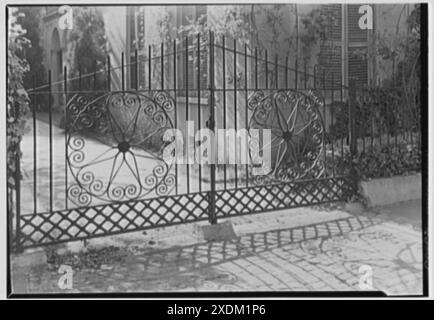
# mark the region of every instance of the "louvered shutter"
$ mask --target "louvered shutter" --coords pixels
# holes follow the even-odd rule
[[[342,68],[342,5],[340,4],[321,5],[321,14],[328,18],[328,28],[325,41],[321,41],[318,62],[321,68],[325,73],[325,85],[330,86],[332,75],[335,83],[338,83],[341,76]]]
[[[367,57],[368,43],[368,29],[360,29],[359,24],[359,20],[362,15],[358,12],[360,5],[348,5],[347,17],[348,25],[347,29],[348,47],[348,77],[354,79],[357,86],[360,87],[368,85],[368,61]]]

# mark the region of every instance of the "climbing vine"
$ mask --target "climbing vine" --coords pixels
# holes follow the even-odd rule
[[[313,50],[321,40],[321,45],[328,44],[327,39],[328,31],[336,22],[334,17],[321,14],[321,9],[316,9],[304,14],[299,14],[295,4],[275,4],[271,5],[237,5],[225,6],[220,19],[216,22],[208,23],[207,15],[203,15],[195,19],[189,18],[187,24],[174,29],[176,37],[181,41],[183,36],[188,35],[195,41],[195,36],[199,33],[203,35],[205,39],[211,30],[216,37],[227,36],[238,41],[242,47],[246,45],[250,53],[257,47],[259,56],[263,58],[263,54],[267,49],[269,58],[279,54],[279,63],[283,62],[285,56],[304,57],[298,61],[302,63],[313,64],[314,54]],[[268,69],[270,85],[274,85],[275,74],[276,70],[274,64],[269,64]],[[257,73],[261,76],[267,71],[261,64]],[[295,32],[290,32],[293,25],[297,26]]]
[[[9,177],[13,174],[19,173],[15,165],[17,158],[21,156],[19,145],[24,134],[25,122],[24,116],[28,111],[28,95],[23,85],[25,73],[30,70],[28,63],[24,56],[24,49],[30,42],[25,36],[26,31],[22,27],[17,20],[21,15],[16,8],[8,8],[9,19],[8,22],[8,54],[7,77],[7,157]]]

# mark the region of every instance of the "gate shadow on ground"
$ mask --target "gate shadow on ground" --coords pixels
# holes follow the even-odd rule
[[[209,242],[173,247],[166,249],[136,249],[135,253],[107,268],[91,270],[84,269],[76,272],[74,276],[74,290],[81,293],[100,292],[220,292],[331,291],[359,290],[360,266],[368,264],[373,267],[375,289],[397,294],[422,293],[422,268],[420,244],[414,234],[409,238],[403,235],[404,229],[396,229],[393,225],[386,226],[380,217],[364,216],[353,216],[306,225],[254,233],[245,234],[234,240]],[[41,270],[41,274],[32,275],[30,292],[64,292],[57,287],[59,274],[55,272]]]
[[[352,216],[344,218],[290,228],[242,235],[237,240],[209,242],[160,250],[147,251],[137,255],[125,263],[140,273],[141,290],[151,288],[156,291],[209,290],[213,291],[286,290],[359,290],[357,284],[360,277],[359,267],[367,262],[374,268],[381,271],[380,277],[387,278],[389,273],[394,274],[394,284],[407,293],[419,287],[421,270],[414,265],[418,262],[416,257],[411,257],[413,242],[389,254],[384,246],[376,245],[380,242],[395,245],[400,244],[393,234],[377,230],[367,230],[346,236],[349,232],[362,230],[382,223],[381,219],[365,216]],[[380,278],[378,285],[387,287]],[[138,278],[136,273],[132,278]]]
[[[186,273],[232,261],[244,258],[275,249],[311,241],[320,240],[319,248],[321,248],[321,243],[330,238],[344,235],[349,232],[364,229],[379,223],[381,221],[365,216],[352,216],[350,217],[284,229],[280,229],[257,233],[253,233],[244,235],[235,240],[227,241],[218,241],[201,243],[187,246],[181,246],[173,247],[168,249],[148,251],[142,255],[134,257],[136,263],[140,263],[143,267],[145,279],[152,279],[173,274]],[[307,247],[308,253],[313,254],[316,249]],[[135,263],[131,261],[127,263]]]

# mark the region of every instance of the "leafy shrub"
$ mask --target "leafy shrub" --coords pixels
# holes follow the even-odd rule
[[[351,155],[348,149],[345,149],[343,155],[335,154],[333,158],[329,154],[327,164],[327,170],[330,174],[334,169],[336,173],[344,175],[354,174],[360,180],[389,177],[401,175],[407,175],[421,171],[421,148],[413,144],[401,144],[397,146],[377,146],[372,150],[368,150],[361,152],[354,156]]]
[[[359,136],[368,136],[372,135],[376,136],[382,133],[386,133],[393,135],[412,129],[417,129],[420,121],[418,117],[404,102],[403,89],[398,87],[372,87],[359,90],[357,89],[355,103],[355,129]],[[349,131],[348,127],[349,119],[349,106],[348,101],[343,102],[337,101],[331,107],[334,113],[334,124],[329,128],[328,139],[329,142],[346,137]]]
[[[420,171],[421,165],[421,150],[418,146],[407,145],[404,150],[403,148],[399,149],[394,147],[383,147],[379,150],[374,152],[368,152],[362,153],[353,159],[357,176],[363,180],[375,178],[390,177],[400,175],[406,175]]]
[[[88,7],[74,8],[74,28],[70,36],[73,45],[73,65],[70,71],[70,77],[73,78],[78,76],[81,70],[82,75],[90,74],[90,76],[83,79],[83,89],[87,83],[90,87],[90,81],[93,80],[93,73],[104,70],[107,56],[107,39],[105,33],[104,21],[102,15],[96,8]],[[106,84],[105,79],[98,79],[92,86],[95,90],[105,89]],[[77,90],[79,86],[79,81],[71,81],[72,90]]]

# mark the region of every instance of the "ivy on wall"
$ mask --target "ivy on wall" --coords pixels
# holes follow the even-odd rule
[[[23,85],[26,72],[29,71],[29,65],[24,55],[24,48],[31,43],[25,36],[26,32],[18,22],[18,18],[22,15],[16,8],[8,8],[9,19],[8,22],[8,53],[7,76],[7,109],[6,113],[7,119],[7,160],[10,178],[12,174],[19,174],[15,165],[17,160],[21,155],[19,147],[24,132],[25,122],[24,116],[28,111],[28,95]]]
[[[40,85],[46,83],[47,79],[47,73],[43,63],[44,51],[41,45],[41,31],[40,24],[42,20],[41,10],[40,7],[32,7],[21,7],[18,9],[19,15],[16,20],[26,32],[26,37],[30,42],[22,49],[29,64],[30,72],[25,74],[23,80],[24,88],[33,88],[33,77],[35,75],[36,85]]]

